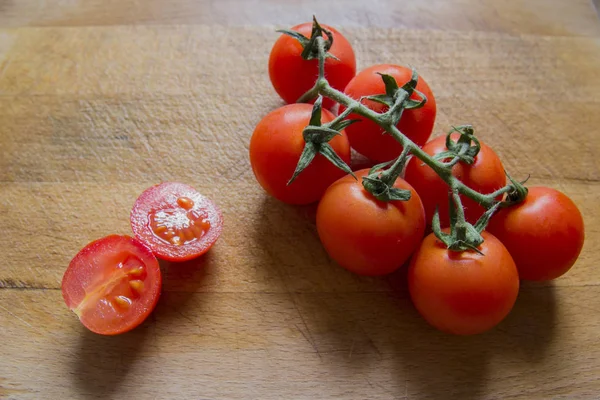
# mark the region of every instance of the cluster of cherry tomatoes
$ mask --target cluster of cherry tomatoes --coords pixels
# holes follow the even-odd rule
[[[270,78],[276,90],[288,104],[266,115],[256,127],[250,142],[250,161],[257,180],[269,194],[286,203],[307,204],[319,201],[316,220],[318,234],[328,254],[342,267],[360,275],[382,275],[391,273],[409,262],[408,273],[409,290],[415,306],[427,321],[441,330],[458,334],[480,333],[498,324],[510,311],[517,298],[520,280],[553,280],[569,270],[579,256],[584,240],[583,219],[575,204],[564,194],[548,187],[532,187],[522,202],[500,210],[482,233],[483,243],[474,251],[453,251],[433,234],[424,236],[437,208],[442,223],[448,223],[450,212],[447,201],[448,185],[430,167],[414,157],[408,161],[403,178],[396,179],[393,187],[411,192],[410,200],[380,200],[364,188],[361,180],[371,173],[365,169],[349,174],[320,153],[313,156],[299,175],[291,181],[306,146],[305,129],[317,114],[324,125],[337,119],[333,112],[326,110],[316,114],[311,104],[292,103],[313,87],[318,74],[318,59],[305,59],[305,47],[318,24],[314,22],[293,27],[292,35],[282,35],[273,47],[269,62]],[[85,326],[96,333],[112,335],[132,330],[149,315],[157,304],[161,289],[161,272],[157,258],[178,262],[197,257],[209,250],[222,232],[222,215],[213,203],[188,185],[166,182],[152,187],[143,192],[133,206],[130,219],[134,237],[113,235],[91,242],[74,257],[63,277],[62,292],[67,306],[75,312]],[[375,65],[356,74],[355,54],[349,42],[335,29],[323,25],[330,44],[324,64],[325,77],[331,87],[352,100],[382,94],[387,90],[381,75],[393,77],[399,85],[411,80],[412,70],[396,65]],[[385,162],[400,156],[403,147],[373,121],[351,113],[347,116],[358,123],[337,125],[340,131],[326,143],[340,163],[351,164],[351,147],[375,162]],[[423,96],[428,100],[419,107],[404,109],[397,128],[431,157],[447,151],[448,143],[443,136],[430,140],[436,113],[435,97],[426,82],[419,78],[414,96]],[[452,175],[477,192],[488,195],[506,185],[505,171],[500,160],[491,148],[480,142],[480,148],[472,163],[459,162],[451,168]],[[474,224],[485,211],[481,205],[461,194],[466,221]],[[386,112],[387,106],[371,99],[362,103],[377,113]],[[322,105],[335,110],[336,103],[327,98]],[[453,132],[448,140],[457,139]]]
[[[62,279],[62,293],[67,306],[76,313],[83,325],[95,333],[113,335],[131,330],[144,321],[156,306],[160,295],[162,283],[161,272],[157,258],[177,262],[188,260],[200,256],[210,249],[220,235],[223,221],[221,213],[214,203],[188,185],[172,182],[165,182],[145,190],[137,199],[131,211],[130,220],[134,237],[117,235],[111,235],[92,242],[83,248],[71,261]]]
[[[270,55],[268,73],[276,91],[288,104],[269,113],[256,126],[249,145],[250,161],[257,180],[269,195],[289,204],[307,204],[319,201],[316,219],[318,235],[329,256],[344,268],[361,275],[382,275],[391,273],[408,262],[408,280],[411,297],[416,307],[426,320],[438,329],[455,334],[474,334],[488,330],[500,322],[511,310],[518,294],[520,280],[549,280],[563,275],[576,262],[584,242],[583,218],[575,205],[565,194],[548,187],[531,187],[523,202],[502,209],[493,216],[483,236],[484,242],[476,251],[452,251],[432,234],[424,236],[437,208],[443,225],[449,222],[448,186],[435,171],[414,156],[408,161],[403,178],[397,179],[393,186],[411,191],[409,201],[380,201],[363,187],[361,180],[370,170],[355,171],[355,177],[334,166],[320,154],[289,184],[305,146],[304,131],[309,123],[314,106],[294,102],[314,86],[318,73],[318,60],[304,57],[306,44],[315,32],[313,24],[305,23],[294,27],[275,42]],[[374,65],[356,74],[355,56],[351,44],[335,28],[322,25],[330,44],[324,66],[325,77],[332,88],[378,112],[386,112],[387,106],[363,97],[386,93],[382,74],[392,76],[400,87],[411,78],[411,69],[396,65]],[[385,162],[400,156],[402,146],[373,121],[351,113],[348,117],[359,121],[342,130],[329,143],[341,160],[350,165],[352,148],[375,162]],[[447,150],[445,136],[430,139],[436,114],[435,98],[427,83],[421,77],[415,88],[428,99],[421,108],[405,109],[397,125],[400,131],[432,157]],[[452,175],[479,193],[490,194],[506,185],[506,177],[503,165],[496,153],[483,142],[472,164],[460,162],[452,167]],[[485,211],[481,205],[461,194],[466,221],[474,224]],[[323,109],[321,119],[324,124],[336,118],[333,112]],[[335,109],[333,100],[327,99],[322,103],[325,108]]]

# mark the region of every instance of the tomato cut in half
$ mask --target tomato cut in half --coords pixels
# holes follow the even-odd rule
[[[130,216],[131,225],[135,237],[147,245],[158,258],[176,262],[192,259],[203,254],[211,248],[221,234],[223,219],[221,213],[214,203],[190,186],[185,184],[172,182],[165,182],[148,188],[140,195],[133,206]]]
[[[129,236],[111,235],[92,242],[83,248],[71,261],[63,277],[61,288],[66,305],[78,316],[83,325],[93,332],[105,335],[114,335],[126,332],[141,324],[155,308],[160,294],[162,282],[160,269],[157,259],[147,247],[139,241]]]

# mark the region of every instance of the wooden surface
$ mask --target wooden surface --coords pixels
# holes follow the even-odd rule
[[[64,1],[0,1],[0,368],[0,398],[13,399],[529,399],[597,399],[600,395],[600,166],[600,24],[591,1],[399,0],[264,1],[116,0]],[[571,195],[585,217],[587,242],[572,272],[550,284],[524,284],[513,313],[492,332],[473,337],[453,337],[434,331],[417,315],[408,298],[402,271],[384,279],[359,278],[332,264],[319,244],[314,225],[314,207],[294,208],[267,198],[252,177],[247,154],[249,136],[262,115],[280,105],[266,74],[268,52],[277,36],[273,30],[307,20],[314,14],[343,31],[355,47],[360,68],[382,61],[415,65],[436,93],[439,111],[435,132],[440,135],[450,124],[473,123],[480,137],[494,147],[513,176],[532,175],[531,183],[551,185]],[[221,239],[206,257],[186,265],[165,265],[164,292],[156,311],[141,328],[120,337],[107,338],[88,333],[63,303],[59,284],[68,262],[87,242],[111,233],[129,234],[128,211],[141,190],[165,179],[191,184],[220,204],[227,224]]]

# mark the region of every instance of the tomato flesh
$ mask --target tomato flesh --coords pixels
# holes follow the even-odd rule
[[[149,188],[140,195],[133,206],[130,216],[130,221],[135,237],[148,246],[157,257],[171,261],[184,261],[200,256],[210,249],[222,232],[222,215],[213,202],[198,192],[191,186],[174,182],[165,182]]]
[[[106,335],[113,335],[129,331],[144,321],[154,308],[159,298],[162,281],[158,260],[147,247],[137,240],[128,236],[111,235],[88,244],[72,260],[63,277],[62,284],[62,293],[66,304],[77,315],[84,326],[96,333]]]

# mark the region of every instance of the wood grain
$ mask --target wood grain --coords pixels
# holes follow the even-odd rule
[[[404,291],[389,293],[248,293],[166,292],[151,320],[135,331],[116,338],[99,337],[84,330],[68,310],[55,306],[62,301],[59,290],[1,292],[0,320],[4,334],[12,340],[0,343],[3,356],[1,394],[9,398],[29,399],[46,398],[158,398],[279,399],[348,398],[367,399],[508,398],[546,399],[593,398],[597,395],[600,351],[596,343],[599,325],[600,293],[596,285],[579,288],[527,288],[522,291],[514,311],[498,328],[487,334],[474,337],[450,337],[433,330],[418,317]]]
[[[600,113],[600,24],[590,1],[441,1],[415,2],[386,0],[317,2],[152,0],[148,1],[0,1],[0,228],[0,399],[125,399],[129,398],[184,399],[596,399],[600,390],[600,217],[597,199],[600,194]],[[414,65],[435,91],[439,111],[435,131],[439,136],[452,124],[473,122],[480,137],[498,152],[511,174],[565,191],[579,206],[586,221],[586,245],[574,269],[553,283],[524,284],[514,311],[497,329],[476,337],[451,337],[430,329],[414,310],[407,295],[404,269],[384,279],[358,277],[343,270],[328,259],[318,240],[314,224],[314,207],[290,207],[267,197],[253,179],[246,150],[252,130],[263,115],[282,104],[270,86],[265,66],[276,27],[291,25],[314,14],[343,29],[357,51],[359,67],[385,62]],[[113,233],[129,234],[128,212],[140,191],[166,179],[190,183],[222,207],[226,223],[222,238],[205,257],[182,265],[163,263],[164,291],[157,310],[141,328],[120,337],[106,338],[88,333],[64,305],[59,288],[64,271],[73,255],[89,241]]]
[[[325,2],[317,0],[289,1],[269,0],[111,0],[22,0],[16,1],[6,0],[0,3],[0,25],[15,27],[20,26],[66,26],[194,24],[228,26],[282,25],[287,27],[309,19],[314,13],[324,22],[338,26],[400,28],[431,30],[489,31],[516,34],[527,33],[554,36],[597,36],[600,32],[594,6],[590,0],[507,0],[503,1],[487,0],[480,1],[470,0],[449,1],[445,0],[371,0],[367,7],[363,0],[350,0]]]

